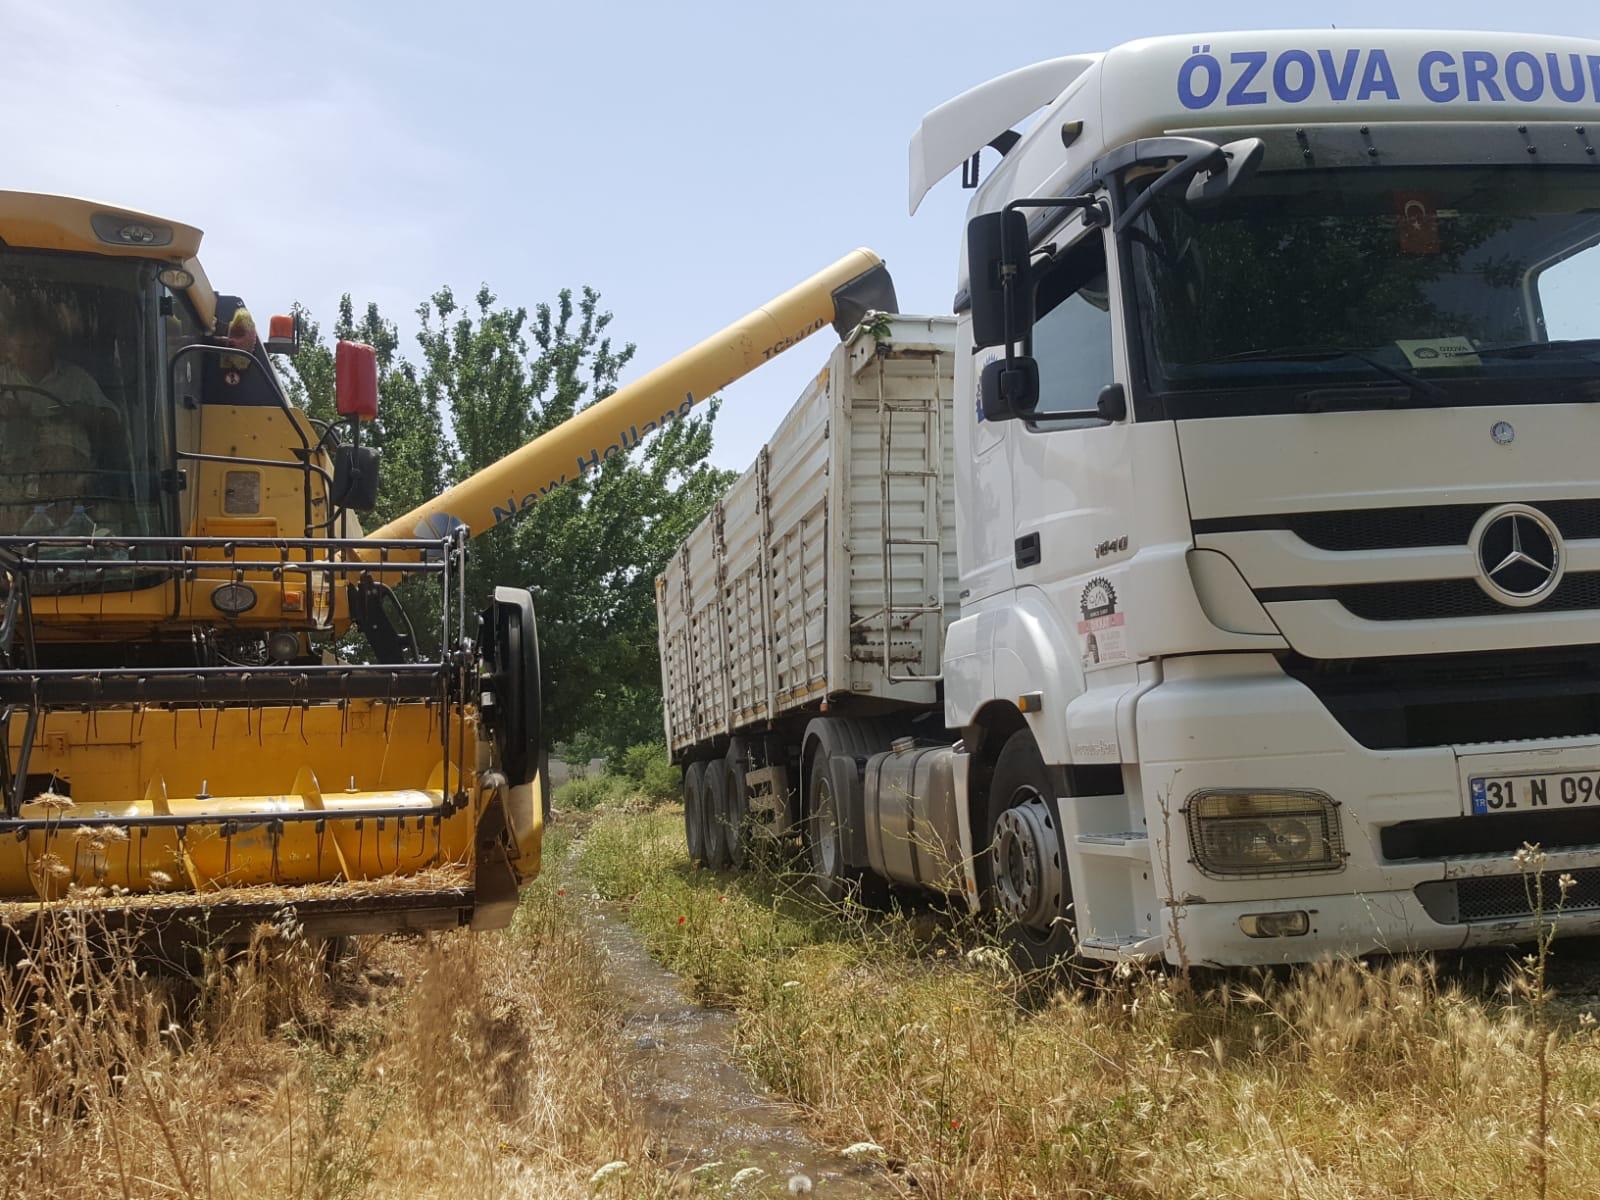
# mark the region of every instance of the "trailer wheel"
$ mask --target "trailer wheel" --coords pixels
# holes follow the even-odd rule
[[[750,840],[749,815],[745,782],[745,770],[742,763],[730,758],[720,765],[724,767],[726,802],[725,825],[726,849],[733,870],[743,870],[750,856]]]
[[[703,804],[704,852],[706,865],[716,871],[729,866],[727,815],[727,786],[726,773],[719,760],[707,763],[704,775]]]
[[[703,762],[694,762],[687,765],[683,774],[682,789],[687,850],[692,865],[705,862],[704,781],[705,767]]]
[[[1030,731],[1020,730],[1009,737],[998,756],[988,796],[989,867],[992,897],[1005,939],[1018,966],[1026,970],[1041,969],[1072,956],[1076,949],[1075,922],[1065,843],[1048,771]]]

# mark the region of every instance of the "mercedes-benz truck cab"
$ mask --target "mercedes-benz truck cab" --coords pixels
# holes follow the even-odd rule
[[[1063,794],[1056,796],[1082,936],[1162,948],[1168,958],[1239,963],[1402,948],[1453,947],[1529,937],[1538,893],[1516,853],[1527,842],[1545,851],[1543,904],[1568,932],[1600,928],[1600,127],[1600,42],[1463,33],[1321,31],[1151,39],[1057,66],[1071,80],[978,192],[961,272],[956,459],[962,608],[946,649],[946,722],[972,731],[994,707],[1039,695],[1024,719]],[[1117,793],[1148,854],[1092,837]]]
[[[1163,956],[1173,962],[1243,964],[1529,940],[1542,914],[1563,932],[1600,931],[1600,41],[1480,33],[1319,30],[1164,37],[1036,64],[984,84],[929,112],[910,143],[911,206],[957,166],[976,188],[961,243],[953,328],[901,319],[841,350],[741,482],[660,581],[668,742],[684,765],[692,851],[698,814],[802,837],[826,893],[853,872],[951,891],[1001,915],[1025,958]],[[940,603],[933,562],[945,545],[937,514],[951,495],[949,585]]]

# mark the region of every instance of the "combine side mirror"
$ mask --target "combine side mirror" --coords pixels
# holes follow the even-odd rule
[[[378,374],[376,352],[371,345],[341,340],[336,346],[336,409],[341,416],[366,421],[374,420],[378,411]]]
[[[374,447],[344,444],[337,447],[334,453],[333,477],[329,499],[336,508],[346,508],[359,513],[371,512],[376,507],[379,483],[379,454]]]
[[[1021,330],[1031,329],[1033,298],[1026,216],[1016,208],[976,216],[968,224],[968,270],[974,344],[978,349],[1009,344],[1019,340]],[[1006,317],[1009,291],[1009,322]]]

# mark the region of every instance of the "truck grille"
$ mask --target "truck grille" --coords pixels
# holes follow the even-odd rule
[[[1363,659],[1312,659],[1290,653],[1278,656],[1284,671],[1310,689],[1354,739],[1371,749],[1383,749],[1600,735],[1600,652],[1586,646],[1544,650],[1475,652],[1436,656],[1403,656]],[[1387,857],[1439,856],[1470,851],[1463,848],[1404,853],[1386,849]],[[1513,850],[1525,840],[1548,842],[1544,835],[1519,839],[1507,847],[1483,847]]]
[[[1286,529],[1317,548],[1333,551],[1361,551],[1465,545],[1478,518],[1499,503],[1489,503],[1289,513],[1257,517],[1200,519],[1193,523],[1197,534],[1273,529]],[[1548,515],[1566,539],[1600,538],[1600,499],[1574,499],[1536,502],[1536,507]]]
[[[1353,615],[1369,621],[1392,621],[1438,619],[1502,615],[1512,610],[1489,597],[1472,578],[1306,588],[1295,587],[1258,589],[1257,598],[1264,603],[1314,599],[1334,599]],[[1600,608],[1600,573],[1567,574],[1549,597],[1532,609],[1514,611],[1570,611]]]
[[[1563,871],[1543,871],[1536,882],[1533,876],[1520,873],[1455,880],[1438,880],[1421,883],[1414,890],[1427,915],[1443,925],[1531,918],[1537,906],[1543,919],[1554,920],[1561,916],[1600,910],[1600,868],[1586,868],[1567,872],[1574,881],[1565,898],[1561,896],[1559,881]]]
[[[1530,843],[1548,850],[1600,846],[1600,808],[1576,809],[1428,819],[1401,822],[1382,828],[1379,839],[1384,859],[1392,861],[1447,858],[1471,855],[1511,853]]]

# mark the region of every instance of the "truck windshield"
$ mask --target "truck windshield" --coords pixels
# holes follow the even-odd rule
[[[164,454],[155,318],[155,266],[132,260],[0,250],[0,534],[31,536],[155,536],[165,532],[165,512],[160,483]],[[129,586],[129,578],[87,580],[84,571],[62,570],[54,580],[36,580],[35,590],[78,591],[87,586]]]
[[[1520,168],[1374,168],[1262,173],[1219,209],[1195,211],[1184,205],[1181,188],[1159,198],[1134,232],[1132,270],[1145,367],[1151,390],[1167,394],[1168,416],[1208,415],[1346,407],[1600,400],[1600,179],[1593,170]]]

